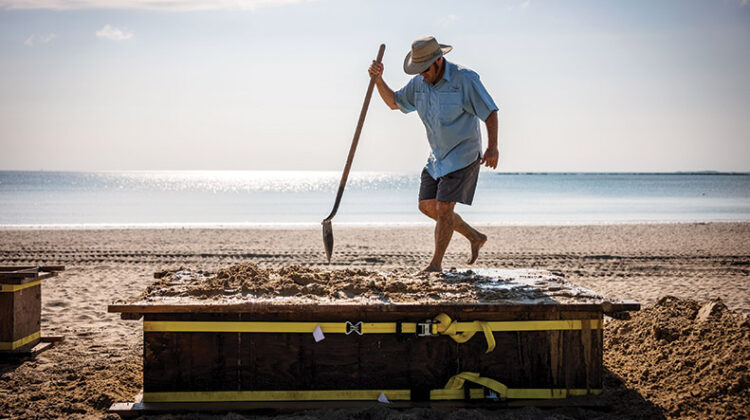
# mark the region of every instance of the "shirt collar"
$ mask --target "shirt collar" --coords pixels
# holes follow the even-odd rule
[[[444,64],[445,68],[443,76],[441,80],[451,81],[450,80],[450,75],[451,67],[451,63],[450,63],[443,57]]]

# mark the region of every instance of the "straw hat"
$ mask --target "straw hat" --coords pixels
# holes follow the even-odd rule
[[[449,45],[439,44],[433,36],[427,36],[416,40],[412,43],[411,50],[406,56],[404,62],[404,71],[408,74],[413,75],[418,74],[426,70],[440,57],[452,50],[452,46]]]

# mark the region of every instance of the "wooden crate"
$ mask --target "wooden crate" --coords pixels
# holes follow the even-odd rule
[[[43,279],[56,276],[58,271],[62,271],[65,267],[57,266],[42,267],[36,266],[25,266],[21,267],[0,267],[0,353],[27,353],[40,342],[41,298],[41,283]]]
[[[144,336],[143,403],[178,403],[378,400],[384,397],[390,401],[456,401],[463,402],[514,399],[553,399],[600,393],[602,386],[602,321],[604,312],[639,310],[638,303],[536,304],[510,303],[452,304],[382,304],[304,305],[244,302],[238,303],[210,303],[183,304],[141,303],[110,305],[109,312],[121,312],[126,320],[143,315]],[[451,322],[433,323],[439,314],[445,314],[461,328],[477,329],[473,337],[464,343],[438,331]],[[317,343],[312,331],[319,326],[326,337]],[[494,330],[487,334],[495,340],[494,348],[491,352],[484,327]],[[423,327],[432,334],[425,336],[417,334]]]

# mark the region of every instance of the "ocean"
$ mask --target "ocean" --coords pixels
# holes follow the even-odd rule
[[[340,176],[340,172],[306,171],[112,171],[90,172],[0,171],[0,228],[176,227],[305,226],[317,226],[332,208]],[[482,171],[473,206],[456,205],[456,209],[469,223],[485,225],[534,225],[750,221],[750,173],[503,173]],[[419,173],[352,172],[335,220],[335,225],[418,225],[431,222],[417,210]]]

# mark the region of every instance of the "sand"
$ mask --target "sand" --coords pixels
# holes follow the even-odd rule
[[[202,304],[207,302],[264,303],[297,305],[326,304],[386,305],[406,303],[413,304],[529,304],[546,303],[550,304],[601,303],[605,300],[595,292],[572,284],[565,279],[563,273],[543,270],[511,269],[455,269],[426,273],[416,269],[390,269],[375,271],[364,269],[327,269],[293,265],[277,269],[260,267],[251,261],[226,267],[214,272],[188,269],[166,270],[155,273],[156,281],[134,300],[121,303],[144,305],[165,303],[174,304]]]
[[[670,417],[748,418],[750,414],[750,321],[747,317],[728,310],[721,300],[701,302],[668,296],[639,312],[630,321],[612,320],[605,335],[605,362],[613,372],[620,375],[626,384],[660,408]]]
[[[140,324],[106,312],[106,305],[118,299],[135,299],[154,281],[153,272],[183,268],[212,272],[249,261],[264,269],[278,269],[293,265],[341,270],[416,270],[427,265],[431,256],[432,229],[428,227],[394,228],[352,228],[334,226],[336,242],[332,266],[326,266],[320,229],[261,229],[49,230],[0,231],[0,264],[63,264],[67,271],[43,284],[42,335],[64,335],[67,341],[21,365],[0,364],[0,417],[104,417],[111,400],[130,401],[139,388],[142,347]],[[481,228],[490,238],[475,267],[548,270],[561,273],[568,281],[596,291],[609,300],[636,300],[649,307],[667,295],[703,302],[718,298],[739,317],[750,313],[750,223],[714,223],[706,224],[669,224]],[[684,371],[685,377],[654,379],[651,372],[664,372],[668,365],[654,353],[646,361],[612,343],[605,345],[606,378],[603,399],[614,408],[604,413],[573,409],[546,411],[527,409],[512,413],[533,418],[569,416],[575,418],[629,418],[634,416],[705,417],[726,405],[723,416],[740,418],[749,414],[730,404],[738,400],[749,406],[746,377],[740,375],[726,388],[719,388],[699,403],[683,398],[685,378],[699,377],[703,371]],[[444,268],[467,269],[469,243],[456,234],[447,252]],[[481,418],[507,415],[476,410],[443,412],[438,410],[409,412],[418,418]],[[613,322],[606,325],[605,340],[618,335],[623,343],[634,337]],[[356,414],[371,418],[391,418],[404,414],[380,407]],[[653,341],[658,352],[668,344],[660,342],[673,336],[666,317],[655,328],[667,331]],[[346,418],[352,413],[337,411],[310,416]],[[644,377],[641,366],[655,366]],[[618,322],[646,322],[637,318]],[[715,386],[711,381],[700,386]],[[684,411],[687,403],[693,411]]]

